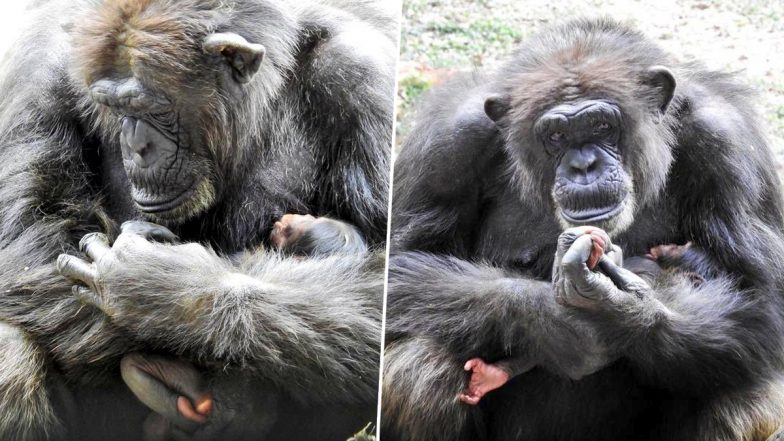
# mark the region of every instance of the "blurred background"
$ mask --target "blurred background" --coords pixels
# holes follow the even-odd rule
[[[426,91],[455,73],[491,68],[502,62],[521,41],[549,24],[579,17],[609,16],[635,26],[681,60],[699,59],[711,69],[735,71],[760,93],[760,109],[767,121],[780,175],[784,176],[784,41],[784,0],[404,0],[398,82],[397,146],[411,129],[409,118],[414,103]]]
[[[16,42],[16,38],[20,30],[24,28],[25,23],[24,16],[24,11],[31,2],[30,0],[15,0],[2,2],[3,11],[0,15],[0,58],[4,55],[8,47],[12,44]]]

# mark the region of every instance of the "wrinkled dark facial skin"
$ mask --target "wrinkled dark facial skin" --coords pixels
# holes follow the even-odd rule
[[[555,180],[553,184],[552,195],[560,222],[566,227],[585,225],[598,225],[607,230],[613,231],[626,222],[623,218],[630,217],[634,205],[631,179],[622,166],[621,150],[620,145],[622,121],[620,108],[612,102],[597,100],[583,100],[577,102],[557,105],[546,112],[535,122],[534,131],[546,150],[555,160]]]
[[[214,200],[215,186],[211,178],[211,162],[200,148],[201,143],[197,131],[191,128],[192,124],[170,99],[147,88],[134,77],[124,79],[100,79],[90,86],[91,97],[97,103],[108,107],[117,117],[117,123],[120,127],[120,143],[124,166],[131,185],[131,196],[137,208],[151,220],[170,225],[192,217],[208,208]]]

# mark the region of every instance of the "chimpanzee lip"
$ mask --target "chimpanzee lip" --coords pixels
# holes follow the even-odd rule
[[[619,214],[623,209],[624,205],[622,201],[612,206],[592,209],[587,210],[573,211],[566,209],[561,209],[561,216],[570,223],[577,224],[583,224],[600,222],[608,220]]]
[[[160,213],[172,210],[180,206],[182,203],[190,198],[195,190],[196,186],[192,183],[179,193],[167,199],[160,199],[156,200],[146,199],[142,197],[143,193],[137,190],[134,190],[133,198],[136,205],[142,212],[149,213]]]

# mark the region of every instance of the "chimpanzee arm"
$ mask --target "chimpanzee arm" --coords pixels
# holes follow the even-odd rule
[[[77,251],[79,239],[89,231],[112,231],[114,225],[102,209],[87,159],[95,153],[95,142],[84,134],[78,98],[69,88],[63,57],[51,57],[51,49],[66,39],[59,26],[48,25],[46,33],[35,27],[29,30],[37,35],[19,41],[37,41],[24,49],[10,53],[3,64],[0,81],[0,320],[20,327],[35,337],[34,342],[48,344],[47,351],[65,371],[91,360],[107,360],[129,347],[114,328],[98,314],[84,310],[71,293],[71,284],[56,272],[55,261],[60,253]],[[56,11],[42,12],[42,23],[51,23]],[[34,378],[37,373],[31,372],[28,377]]]
[[[603,258],[600,264],[601,272],[590,271],[585,263],[591,251],[590,237],[576,234],[573,229],[565,231],[559,240],[559,251],[566,250],[554,271],[556,294],[563,303],[574,307],[576,312],[599,332],[603,342],[630,360],[650,382],[660,387],[698,394],[708,393],[715,388],[741,387],[773,374],[781,362],[781,340],[768,336],[780,334],[782,325],[781,300],[769,292],[773,287],[757,286],[741,287],[737,279],[728,273],[709,279],[696,287],[685,274],[671,273],[670,278],[653,287],[631,272]]]
[[[478,410],[458,400],[459,395],[465,391],[467,378],[464,368],[466,361],[475,356],[490,360],[514,356],[522,356],[551,371],[577,378],[595,371],[613,360],[601,345],[592,329],[571,318],[568,310],[556,304],[551,283],[532,279],[488,265],[472,263],[456,257],[415,252],[394,252],[390,259],[386,322],[387,335],[384,362],[382,398],[382,432],[392,439],[446,439],[443,427],[455,428],[449,434],[464,433],[466,439],[474,439],[468,414]]]
[[[90,175],[84,156],[90,144],[79,125],[79,111],[75,109],[75,100],[66,89],[64,57],[51,56],[55,41],[62,36],[58,26],[52,26],[49,20],[47,30],[34,39],[24,38],[23,49],[7,55],[0,73],[0,323],[0,365],[0,396],[5,397],[0,405],[0,439],[30,440],[71,438],[67,426],[77,420],[73,415],[77,408],[69,400],[70,395],[50,366],[53,359],[65,372],[92,360],[99,367],[131,346],[116,328],[94,311],[87,311],[71,294],[71,284],[56,272],[54,263],[59,253],[77,250],[79,238],[86,232],[107,229],[110,225],[89,182]]]
[[[83,241],[84,248],[94,262],[90,264],[73,256],[62,256],[59,264],[64,274],[87,283],[93,290],[83,289],[80,298],[99,307],[118,325],[134,333],[138,338],[180,354],[187,353],[198,360],[223,362],[246,367],[296,396],[314,402],[349,402],[376,395],[379,356],[381,307],[383,284],[383,258],[381,253],[366,255],[340,255],[309,259],[283,258],[278,252],[258,251],[227,260],[198,244],[170,245],[149,242],[139,235],[123,232],[110,249],[103,234],[87,235]]]
[[[304,56],[301,78],[305,100],[301,111],[309,133],[314,133],[319,142],[323,164],[318,180],[319,188],[316,194],[319,213],[333,216],[357,226],[371,246],[381,245],[386,238],[390,164],[392,144],[395,72],[397,48],[395,38],[379,29],[393,26],[397,19],[396,13],[372,22],[359,11],[360,6],[345,10],[326,5],[318,5],[305,12],[302,19],[308,34],[319,38],[313,42],[314,49]],[[377,14],[386,14],[381,8],[374,8]],[[328,39],[320,41],[322,35],[329,35]]]
[[[469,358],[480,357],[489,360],[518,356],[530,357],[539,365],[556,372],[577,378],[601,368],[610,360],[590,329],[569,318],[567,310],[556,304],[551,283],[486,264],[469,261],[481,221],[482,206],[487,192],[505,172],[504,154],[497,128],[483,110],[486,94],[473,78],[467,78],[439,90],[422,113],[416,130],[409,136],[395,167],[391,252],[386,316],[387,344],[385,349],[382,400],[382,433],[391,439],[452,439],[451,434],[470,431],[468,414],[477,410],[458,400],[468,381],[463,367]],[[446,436],[443,427],[455,428]],[[466,434],[465,440],[476,438],[475,434]]]
[[[387,331],[392,337],[410,335],[432,338],[444,345],[459,359],[465,361],[473,357],[497,358],[511,352],[516,355],[523,354],[538,365],[574,378],[578,378],[593,372],[607,364],[607,353],[598,343],[592,330],[570,317],[570,312],[556,303],[551,283],[532,279],[486,265],[476,264],[452,257],[412,252],[397,254],[390,258],[387,319]]]
[[[679,144],[693,146],[681,156],[671,174],[673,193],[667,196],[681,203],[684,216],[682,229],[690,240],[710,257],[710,266],[715,275],[697,287],[676,281],[644,291],[640,298],[627,296],[609,316],[603,314],[594,321],[614,344],[625,347],[629,357],[654,384],[685,391],[706,392],[758,383],[762,379],[781,371],[784,327],[784,304],[781,263],[784,252],[784,237],[780,186],[765,137],[760,131],[748,92],[742,93],[730,80],[714,86],[726,88],[720,96],[732,96],[732,107],[719,99],[704,99],[692,101],[692,114],[683,115]],[[748,155],[748,145],[754,145],[754,155]]]

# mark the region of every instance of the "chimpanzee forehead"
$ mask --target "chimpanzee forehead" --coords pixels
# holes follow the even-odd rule
[[[81,18],[75,26],[73,43],[74,47],[73,60],[81,74],[82,80],[89,84],[106,77],[123,77],[132,75],[142,79],[147,83],[154,81],[162,83],[165,89],[181,84],[187,78],[192,77],[192,70],[201,64],[202,53],[201,47],[204,36],[208,33],[208,16],[182,12],[173,3],[153,0],[134,1],[120,0],[108,0],[92,14]]]
[[[565,103],[559,104],[546,111],[543,117],[553,117],[570,119],[597,116],[601,116],[614,119],[619,116],[620,112],[619,106],[613,102],[605,100],[583,100],[571,103]]]

